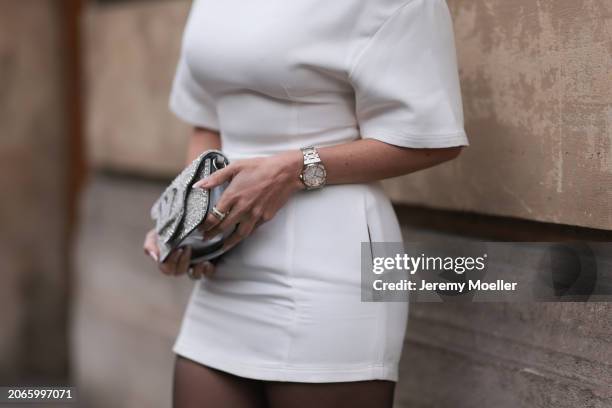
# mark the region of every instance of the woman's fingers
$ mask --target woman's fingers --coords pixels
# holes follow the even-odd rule
[[[206,178],[198,181],[193,186],[193,188],[212,188],[230,180],[238,171],[238,165],[234,163],[215,172]],[[231,189],[227,189],[221,196],[215,207],[220,213],[228,214],[232,208],[234,199],[231,195]],[[217,226],[221,221],[218,217],[214,215],[211,209],[199,228],[203,233]]]
[[[156,262],[160,261],[159,260],[159,249],[157,245],[157,235],[155,230],[151,230],[146,234],[145,239],[143,246],[144,252]]]
[[[193,266],[193,278],[198,279],[203,278],[201,277],[205,276],[205,271],[206,269],[204,264],[202,263],[200,263]]]
[[[238,206],[235,206],[229,214],[223,220],[218,222],[211,228],[205,231],[205,235],[204,239],[211,238],[239,223],[246,219],[246,211]]]
[[[204,268],[204,275],[208,278],[212,277],[215,271],[215,266],[213,263],[209,262],[205,262],[204,264],[203,262]]]
[[[174,272],[175,275],[178,276],[186,273],[190,265],[191,253],[191,247],[186,247],[185,249],[178,259],[176,268]]]
[[[171,253],[165,261],[159,264],[159,268],[161,272],[167,275],[175,275],[175,272],[179,258],[180,258],[184,251],[184,248],[179,248]]]
[[[214,228],[219,225],[221,221],[218,217],[214,215],[211,207],[211,211],[209,211],[205,219],[199,227],[200,230],[204,233]],[[229,216],[229,210],[226,210],[224,206],[220,202],[215,206],[217,210],[225,214],[227,214],[226,217]]]
[[[231,164],[221,169],[216,171],[207,177],[196,182],[193,186],[193,188],[206,188],[206,189],[218,186],[231,179],[237,170],[237,166],[235,164]]]
[[[234,208],[235,200],[232,194],[231,187],[230,189],[225,190],[214,207],[218,211],[226,215],[223,221],[227,219],[237,211],[237,208]],[[211,207],[204,221],[200,224],[199,229],[204,233],[218,226],[222,221],[218,216],[213,213],[212,207]]]
[[[257,223],[258,219],[252,218],[238,224],[236,229],[225,241],[223,247],[225,251],[230,249],[244,239],[250,235],[255,228]]]
[[[196,279],[198,279],[204,276],[209,277],[211,277],[214,273],[214,265],[210,262],[201,262],[203,263],[196,264],[193,268],[193,274]]]
[[[167,258],[164,262],[158,264],[159,269],[164,275],[178,276],[186,273],[189,268],[192,250],[190,246],[174,250]],[[143,246],[144,252],[157,262],[159,261],[159,249],[157,246],[157,235],[154,229],[146,234]],[[194,275],[197,277],[205,276],[210,277],[214,272],[215,266],[210,262],[203,262],[194,266]]]

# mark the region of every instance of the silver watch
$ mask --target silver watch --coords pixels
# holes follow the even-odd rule
[[[304,160],[303,168],[300,177],[307,190],[315,189],[323,187],[326,182],[326,170],[315,147],[303,147],[301,150],[303,154]]]

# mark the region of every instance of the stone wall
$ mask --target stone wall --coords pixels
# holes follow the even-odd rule
[[[460,159],[430,170],[389,182],[388,189],[395,201],[447,209],[455,209],[611,230],[612,226],[612,190],[604,187],[612,184],[612,34],[612,2],[597,0],[448,0],[454,18],[467,130],[472,144]]]
[[[604,408],[612,406],[612,340],[611,306],[606,303],[575,304],[569,303],[551,303],[529,304],[518,303],[434,304],[419,303],[412,305],[400,373],[402,379],[398,386],[396,407],[407,408],[435,407],[472,408],[478,407],[575,408],[581,407]]]
[[[6,385],[14,382],[61,379],[67,375],[67,345],[66,341],[67,313],[66,303],[68,282],[66,234],[67,212],[66,124],[64,106],[60,17],[58,3],[53,0],[0,1],[0,161],[2,168],[0,175],[0,188],[2,195],[0,202],[0,252],[2,281],[0,288],[0,384]]]
[[[184,165],[188,126],[175,119],[168,109],[168,99],[171,83],[178,59],[181,37],[188,11],[189,0],[168,1],[124,2],[111,5],[101,5],[91,4],[86,13],[84,29],[87,47],[86,59],[87,107],[86,119],[88,154],[92,166],[157,176],[173,174]]]
[[[71,335],[73,346],[73,372],[84,406],[91,408],[101,407],[130,408],[134,407],[165,408],[170,406],[173,356],[171,346],[178,329],[191,284],[188,278],[170,278],[161,274],[152,260],[143,254],[142,245],[145,232],[151,227],[147,212],[151,204],[164,188],[164,183],[98,174],[92,180],[85,192],[81,208],[81,224],[76,255],[76,265],[79,275],[75,289],[77,296],[74,303],[73,324]]]

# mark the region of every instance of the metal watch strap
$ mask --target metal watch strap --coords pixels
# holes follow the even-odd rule
[[[307,190],[319,189],[325,185],[325,181],[326,173],[325,168],[319,156],[317,149],[312,146],[304,147],[300,149],[303,155],[303,167],[302,172],[300,175],[300,179]],[[316,168],[315,172],[319,173],[314,176],[319,179],[313,184],[313,180],[306,178],[314,175],[305,176],[307,172],[312,172],[314,167]]]
[[[303,154],[304,160],[304,166],[308,165],[309,164],[320,163],[321,161],[317,151],[314,147],[302,147],[301,150]]]

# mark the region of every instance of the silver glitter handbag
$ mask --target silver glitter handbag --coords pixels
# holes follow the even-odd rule
[[[229,164],[229,159],[219,150],[208,150],[200,155],[175,178],[153,205],[151,209],[151,217],[155,222],[155,227],[158,238],[158,245],[160,252],[160,262],[164,262],[172,251],[180,247],[190,246],[192,251],[190,264],[194,265],[203,261],[211,261],[223,254],[223,242],[232,231],[227,231],[204,241],[201,233],[197,227],[206,217],[209,212],[219,199],[229,182],[211,189],[192,188],[193,184]]]

